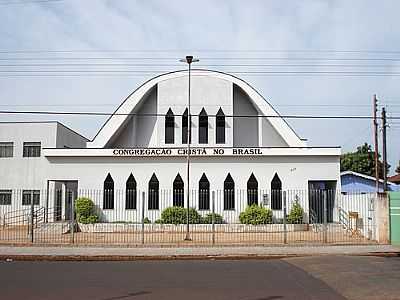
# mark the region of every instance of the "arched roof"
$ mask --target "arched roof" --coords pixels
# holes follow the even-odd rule
[[[103,125],[92,141],[87,143],[88,148],[104,148],[113,136],[124,123],[141,99],[154,87],[159,83],[163,81],[180,77],[187,76],[188,74],[187,70],[181,70],[168,73],[162,74],[151,79],[144,83],[129,95]],[[216,71],[197,69],[193,69],[191,75],[194,76],[206,76],[229,81],[241,88],[249,97],[263,115],[273,117],[267,117],[268,120],[290,147],[304,147],[305,143],[297,135],[292,128],[288,125],[284,119],[279,117],[279,113],[274,109],[268,101],[251,86],[248,83],[237,77],[226,73]]]

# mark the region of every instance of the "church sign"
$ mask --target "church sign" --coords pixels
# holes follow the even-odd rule
[[[113,156],[135,157],[138,156],[142,157],[145,156],[187,156],[188,150],[187,148],[145,148],[141,149],[112,149]],[[190,156],[222,156],[226,155],[243,156],[252,156],[263,155],[263,152],[261,148],[204,148],[206,147],[200,148],[196,147],[190,149]]]

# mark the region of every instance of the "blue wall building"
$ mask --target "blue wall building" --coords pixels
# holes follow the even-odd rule
[[[375,178],[370,176],[351,171],[346,171],[341,173],[341,189],[342,193],[364,192],[367,193],[376,192],[375,185]],[[388,191],[400,191],[400,186],[390,182],[388,182]],[[380,180],[379,185],[379,190],[383,192],[383,180]]]

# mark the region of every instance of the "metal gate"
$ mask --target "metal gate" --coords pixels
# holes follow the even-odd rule
[[[400,192],[390,192],[389,194],[390,220],[390,239],[392,244],[395,245],[400,245]]]

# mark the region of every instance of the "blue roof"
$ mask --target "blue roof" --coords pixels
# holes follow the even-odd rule
[[[375,184],[375,178],[370,176],[350,171],[346,171],[341,173],[341,191],[349,193],[354,192],[363,192],[367,193],[376,191]],[[400,186],[393,183],[388,182],[388,191],[400,191]],[[379,190],[383,192],[383,180],[380,180],[379,185]]]

